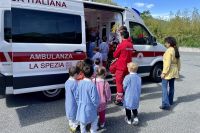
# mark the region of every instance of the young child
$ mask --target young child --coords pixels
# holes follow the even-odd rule
[[[135,63],[131,62],[126,66],[128,67],[129,75],[126,76],[123,82],[123,88],[125,93],[124,98],[123,106],[125,107],[126,113],[125,121],[129,124],[131,124],[132,123],[131,118],[131,111],[132,111],[134,115],[133,124],[136,125],[137,125],[139,121],[137,115],[138,117],[138,113],[137,109],[139,108],[139,103],[141,91],[141,77],[136,73],[138,68],[138,65]]]
[[[95,39],[95,37],[91,37],[91,40],[89,44],[89,48],[88,52],[89,58],[92,58],[94,55],[94,50],[96,46]]]
[[[94,50],[95,54],[92,59],[94,61],[98,58],[99,58],[101,63],[99,64],[102,64],[102,58],[103,60],[102,55],[99,51],[99,48],[97,48],[99,47],[95,48],[95,52]]]
[[[111,101],[111,92],[109,83],[106,80],[105,82],[106,70],[104,67],[99,67],[97,70],[97,78],[93,79],[93,81],[96,85],[100,100],[100,103],[98,108],[99,120],[100,128],[103,128],[105,124],[105,114],[106,106],[107,102]]]
[[[108,58],[109,47],[107,42],[107,38],[105,35],[102,40],[103,42],[100,44],[99,49],[100,47],[100,51],[102,54],[103,66],[106,67],[106,63]]]
[[[97,69],[100,67],[100,63],[101,63],[99,58],[97,58],[94,62],[94,75],[96,76]]]
[[[65,83],[65,105],[66,115],[69,121],[69,126],[71,131],[74,132],[75,132],[78,125],[78,121],[77,123],[76,119],[77,105],[75,95],[76,97],[77,88],[78,82],[77,84],[76,78],[78,73],[76,67],[73,67],[69,68],[69,73],[70,77],[69,78]]]
[[[78,61],[76,65],[76,69],[78,70],[78,76],[77,74],[76,80],[79,81],[83,79],[84,77],[83,68],[85,63],[83,62],[85,61]]]
[[[97,109],[99,105],[99,98],[97,90],[95,85],[90,79],[93,74],[93,67],[87,65],[83,67],[83,72],[85,76],[85,77],[83,80],[79,81],[77,91],[77,95],[76,99],[78,104],[78,108],[77,113],[76,120],[80,122],[81,133],[86,133],[86,128],[87,124],[91,123],[91,127],[90,132],[92,133],[96,133],[97,129],[97,124],[98,120],[97,115]]]

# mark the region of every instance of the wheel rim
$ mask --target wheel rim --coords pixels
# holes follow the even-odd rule
[[[160,78],[161,76],[162,70],[160,69],[158,69],[156,73],[156,77]]]
[[[61,90],[62,89],[52,89],[54,90],[49,90],[43,91],[43,94],[47,97],[54,97],[60,94]]]

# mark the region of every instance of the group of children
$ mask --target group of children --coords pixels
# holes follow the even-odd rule
[[[91,125],[90,130],[91,133],[96,133],[99,125],[99,128],[104,128],[105,122],[106,106],[109,101],[111,101],[111,92],[109,84],[105,79],[106,75],[106,68],[100,65],[98,66],[94,65],[92,60],[86,59],[86,60],[77,62],[76,67],[69,68],[69,79],[66,81],[65,86],[66,99],[65,100],[66,115],[69,121],[69,125],[71,132],[75,132],[78,126],[80,126],[81,133],[86,133],[86,127],[89,123]],[[125,120],[128,124],[132,124],[131,114],[131,110],[134,115],[133,124],[138,124],[138,120],[137,115],[138,114],[137,110],[139,106],[139,102],[141,90],[141,79],[136,73],[138,68],[137,64],[131,62],[127,65],[130,74],[125,77],[123,84],[125,94],[124,99],[124,107],[126,111],[126,115]],[[99,120],[98,118],[99,115]]]
[[[95,40],[96,39],[91,39],[90,43],[89,44],[87,52],[88,52],[88,57],[95,62],[96,59],[99,59],[100,60],[100,64],[104,66],[105,67],[107,67],[108,63],[107,62],[108,60],[112,60],[112,57],[114,50],[113,51],[114,46],[114,42],[113,40],[109,40],[109,42],[106,36],[105,35],[102,39],[101,43],[98,46],[97,44]]]

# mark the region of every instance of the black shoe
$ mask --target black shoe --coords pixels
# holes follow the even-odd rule
[[[170,102],[170,105],[174,105],[175,102]]]
[[[163,110],[170,110],[170,106],[160,106],[159,108]]]
[[[120,101],[114,101],[115,104],[119,106],[123,106],[123,103]]]

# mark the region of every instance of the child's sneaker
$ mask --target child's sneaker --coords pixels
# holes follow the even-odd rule
[[[105,127],[105,123],[101,124],[100,123],[100,128],[104,128]]]
[[[76,132],[76,128],[70,127],[70,132],[75,133]]]
[[[135,117],[133,120],[133,125],[138,125],[139,122],[138,117]]]
[[[130,125],[131,125],[131,120],[127,120],[129,119],[126,117],[125,118],[125,122]]]

